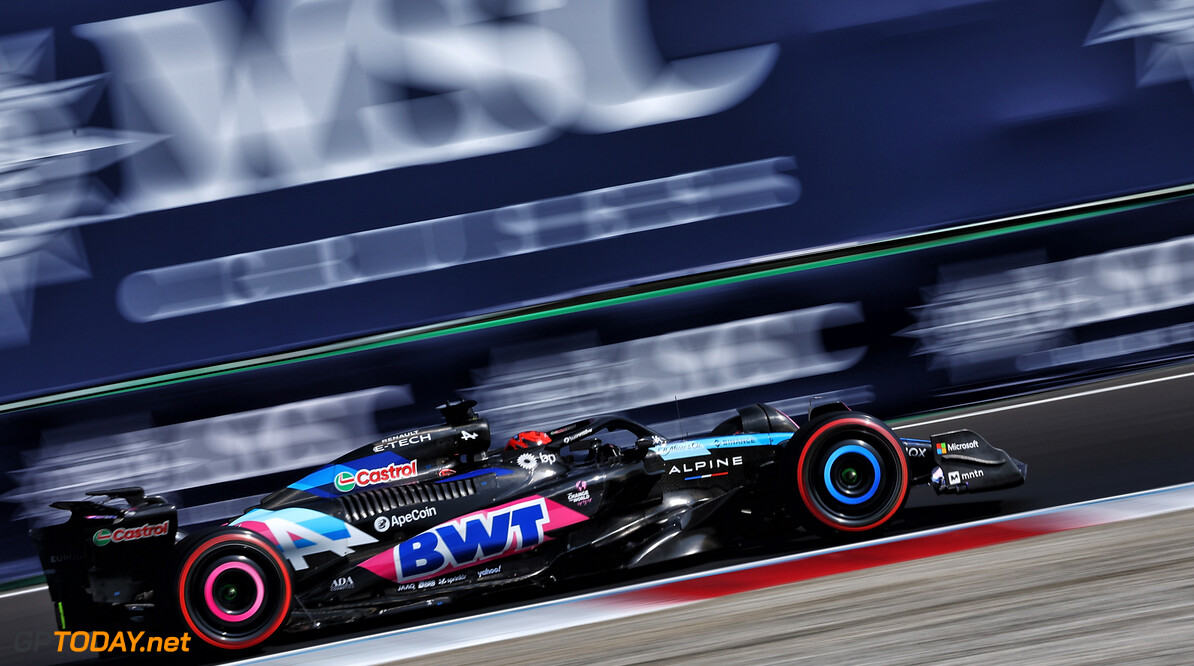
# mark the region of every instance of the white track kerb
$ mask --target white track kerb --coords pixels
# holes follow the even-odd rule
[[[929,530],[857,544],[809,552],[554,601],[413,628],[385,632],[231,663],[246,664],[379,664],[529,636],[681,606],[709,596],[708,589],[716,586],[716,579],[749,569],[765,576],[767,569],[828,554],[879,548],[885,544],[926,540],[923,555],[909,555],[906,559],[932,555],[932,537],[946,533],[994,526],[1023,531],[1020,538],[1142,518],[1194,508],[1194,483],[1192,483]],[[701,595],[663,594],[653,597],[649,591],[669,586],[670,590],[700,579]],[[857,570],[876,566],[873,558],[857,557]],[[789,582],[777,576],[774,585]]]

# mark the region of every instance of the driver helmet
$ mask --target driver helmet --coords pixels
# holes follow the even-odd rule
[[[551,439],[546,433],[539,431],[525,431],[518,434],[509,440],[504,448],[508,451],[513,450],[524,450],[543,446],[550,443]]]

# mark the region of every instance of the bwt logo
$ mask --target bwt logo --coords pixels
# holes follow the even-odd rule
[[[544,498],[537,497],[494,510],[484,511],[460,518],[422,533],[398,545],[395,554],[399,582],[432,575],[448,567],[459,568],[484,560],[498,557],[536,546],[544,540],[544,527],[549,518]]]

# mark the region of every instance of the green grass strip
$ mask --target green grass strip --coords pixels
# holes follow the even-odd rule
[[[46,579],[44,575],[40,574],[39,575],[22,578],[4,582],[0,582],[0,592],[6,592],[46,584]]]

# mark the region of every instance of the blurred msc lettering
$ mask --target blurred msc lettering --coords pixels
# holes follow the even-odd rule
[[[524,424],[563,422],[596,413],[613,412],[842,371],[856,365],[866,352],[865,346],[829,352],[823,342],[826,329],[864,322],[864,317],[859,303],[833,303],[827,305],[740,320],[590,348],[504,360],[497,351],[491,367],[478,373],[478,384],[468,393],[484,406],[495,431]],[[544,342],[534,346],[542,351]]]
[[[16,518],[48,515],[47,503],[63,496],[81,496],[86,488],[135,485],[167,492],[219,483],[317,465],[379,437],[374,416],[380,410],[412,404],[412,397],[408,386],[387,386],[173,425],[127,431],[114,435],[75,428],[62,432],[46,431],[43,446],[24,455],[24,468],[9,473],[16,487],[2,496],[2,500],[23,505]]]
[[[943,272],[942,280],[929,293],[928,302],[913,311],[919,322],[901,333],[919,339],[919,353],[934,355],[935,365],[949,369],[953,380],[975,379],[985,375],[1039,369],[1051,358],[1053,366],[1069,363],[1083,353],[1102,359],[1118,348],[1122,354],[1158,347],[1158,340],[1182,341],[1184,333],[1160,335],[1146,342],[1135,338],[1106,345],[1089,345],[1071,354],[1045,354],[1068,342],[1069,330],[1085,325],[1125,318],[1194,304],[1194,235],[1162,242],[1106,252],[1053,263],[1039,263],[991,273],[975,266],[955,266]],[[1005,362],[1022,357],[1029,359],[1016,365]]]
[[[167,136],[160,144],[123,162],[122,204],[130,211],[156,210],[382,170],[455,160],[542,145],[565,131],[605,133],[711,115],[731,107],[750,96],[769,75],[780,50],[778,44],[764,44],[667,62],[656,46],[644,0],[529,0],[509,4],[468,0],[262,0],[247,17],[240,2],[224,1],[76,26],[75,33],[95,44],[112,73],[113,113],[119,126]]]
[[[795,169],[794,158],[777,157],[462,215],[422,221],[280,247],[137,272],[125,277],[118,287],[117,304],[124,317],[134,321],[149,321],[203,312],[482,261],[599,240],[627,234],[789,205],[801,196],[800,180],[782,171]]]
[[[1076,364],[1085,363],[1194,343],[1194,323],[1184,323],[1165,327],[1078,344],[1027,354],[1017,359],[1017,368],[1026,371],[1035,371]]]

